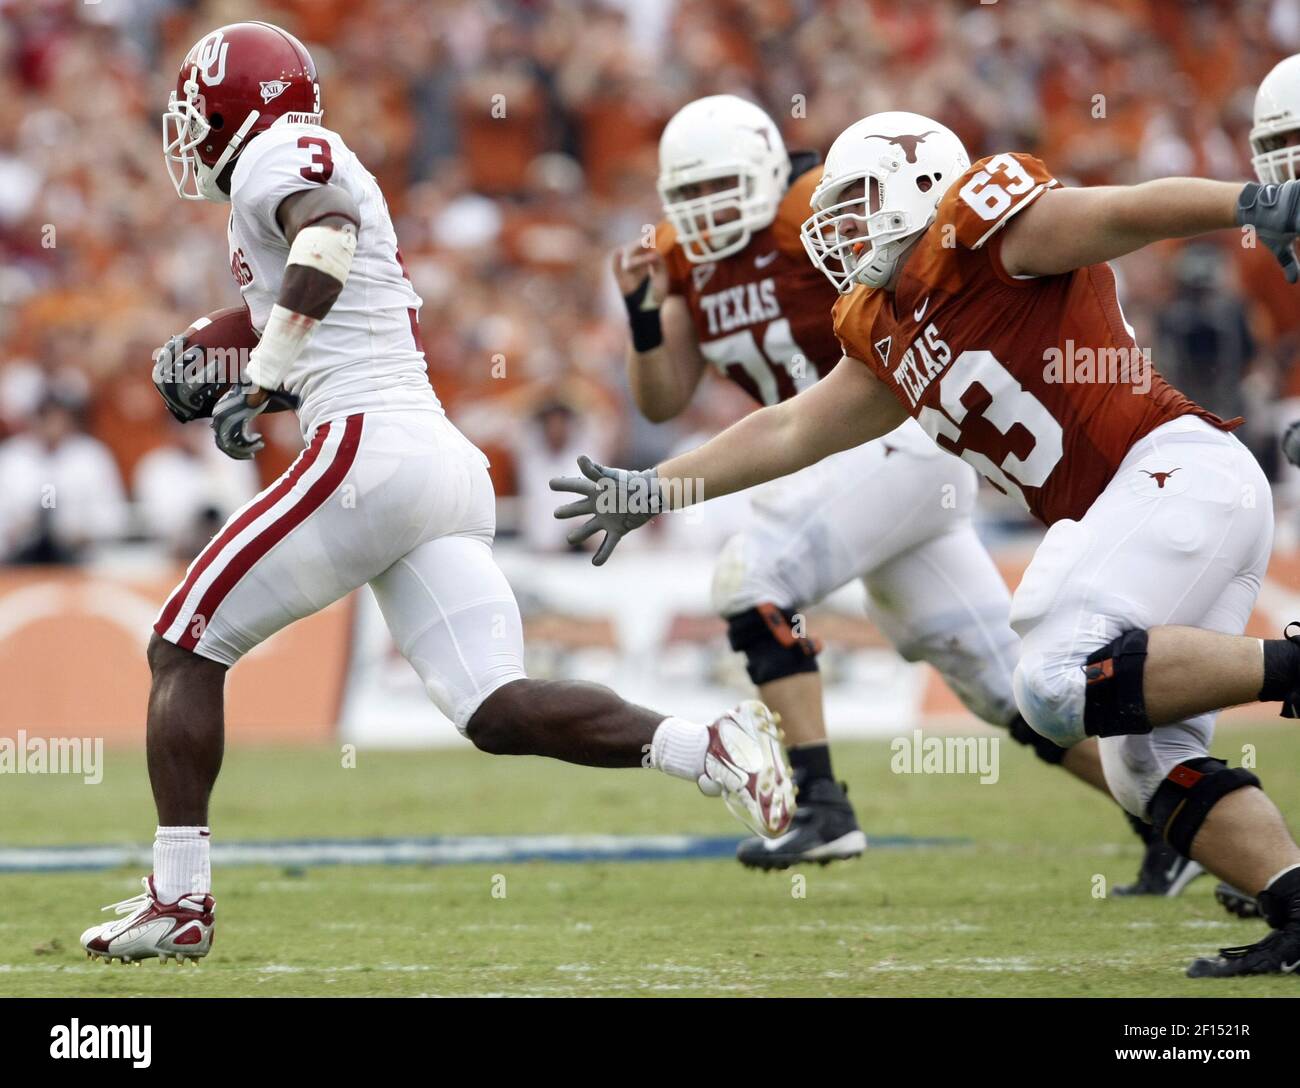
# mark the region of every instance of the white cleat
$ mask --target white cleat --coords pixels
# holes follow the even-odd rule
[[[796,807],[792,774],[786,760],[775,718],[770,710],[759,700],[746,700],[708,726],[709,744],[705,760],[705,774],[698,780],[701,790],[712,797],[721,794],[732,814],[754,833],[767,838],[779,837],[788,830]]]
[[[181,966],[186,959],[196,962],[211,950],[214,926],[214,901],[211,895],[188,895],[169,905],[158,900],[151,876],[141,880],[145,890],[142,894],[103,908],[124,916],[115,921],[92,926],[79,939],[89,958],[101,958],[106,964],[115,960],[136,964],[145,959],[158,957],[163,964],[174,958]]]

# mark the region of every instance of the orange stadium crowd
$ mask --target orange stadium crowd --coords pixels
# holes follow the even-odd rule
[[[1047,0],[1041,3],[859,0],[0,0],[0,560],[70,559],[96,541],[141,537],[162,540],[182,555],[258,485],[282,471],[302,445],[290,414],[262,420],[272,444],[252,467],[220,462],[204,427],[173,424],[149,382],[152,351],[202,313],[238,302],[219,208],[176,200],[162,163],[159,116],[185,50],[209,28],[243,18],[271,18],[307,41],[320,69],[326,118],[377,176],[387,195],[412,280],[425,302],[420,321],[433,385],[458,424],[490,453],[499,494],[516,497],[519,527],[546,518],[545,478],[580,450],[639,464],[734,417],[747,407],[724,382],[710,383],[687,418],[657,428],[636,418],[622,374],[627,325],[609,270],[609,252],[660,218],[654,187],[657,136],[668,117],[693,97],[729,91],[760,101],[779,122],[789,147],[824,150],[847,123],[881,109],[908,109],[938,117],[959,133],[974,156],[1010,149],[1035,152],[1064,180],[1092,185],[1174,174],[1250,178],[1247,138],[1255,86],[1277,60],[1300,49],[1300,0]],[[1127,313],[1165,375],[1217,412],[1249,417],[1247,439],[1272,474],[1286,398],[1300,397],[1299,306],[1268,253],[1224,239],[1156,248],[1126,259],[1120,270]],[[58,449],[85,497],[71,514],[34,505],[22,481],[55,474]],[[536,547],[564,545],[550,527],[525,538]]]

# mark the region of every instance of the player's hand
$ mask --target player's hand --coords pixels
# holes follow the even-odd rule
[[[265,443],[260,433],[248,431],[248,424],[266,409],[269,402],[267,392],[250,383],[231,387],[217,402],[212,411],[212,426],[218,448],[233,459],[248,460],[264,448]]]
[[[657,309],[669,294],[669,279],[666,265],[658,249],[643,247],[635,242],[615,249],[612,255],[612,267],[619,291],[625,298],[641,291],[648,280],[650,285],[644,296],[637,301],[644,306]]]
[[[1279,185],[1271,184],[1247,183],[1239,196],[1237,208],[1237,223],[1242,226],[1253,226],[1260,240],[1274,253],[1281,265],[1288,282],[1296,283],[1300,273],[1293,245],[1300,233],[1300,181],[1290,180]]]
[[[210,415],[221,388],[220,384],[210,381],[202,347],[187,347],[183,334],[176,334],[155,352],[152,379],[169,412],[180,422],[184,423]]]
[[[590,516],[588,520],[568,533],[569,544],[577,545],[601,529],[606,534],[591,563],[596,566],[603,565],[624,535],[648,522],[663,509],[656,469],[636,471],[600,466],[584,455],[577,462],[583,477],[563,477],[551,479],[550,486],[553,491],[574,493],[583,497],[555,509],[555,518],[562,519]]]
[[[1281,444],[1284,455],[1289,463],[1300,468],[1300,420],[1296,420],[1290,424],[1284,433]]]

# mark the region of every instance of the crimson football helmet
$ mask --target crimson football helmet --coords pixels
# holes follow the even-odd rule
[[[318,123],[321,117],[320,92],[315,66],[304,44],[288,32],[265,22],[252,21],[229,24],[206,34],[187,54],[163,118],[164,159],[178,195],[183,199],[229,202],[229,195],[218,187],[217,179],[252,137],[288,114],[291,120]]]

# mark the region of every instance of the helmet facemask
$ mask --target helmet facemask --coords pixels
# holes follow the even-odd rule
[[[749,244],[754,231],[766,228],[774,220],[780,195],[771,179],[765,179],[753,164],[737,161],[709,164],[660,176],[658,187],[665,215],[675,230],[678,242],[689,261],[699,264],[715,261],[739,252]],[[712,192],[687,196],[682,190],[723,180],[731,183]]]
[[[836,185],[816,191],[811,202],[815,212],[801,226],[801,236],[805,249],[813,263],[820,267],[841,294],[849,292],[857,283],[879,288],[889,282],[899,258],[914,235],[928,224],[914,224],[906,210],[885,208],[887,175],[866,171],[837,180]]]
[[[178,196],[186,200],[205,200],[222,203],[229,203],[230,197],[218,184],[219,177],[235,156],[260,113],[251,111],[212,166],[207,165],[198,157],[197,149],[212,131],[211,123],[205,114],[205,103],[197,82],[198,72],[196,67],[183,85],[184,98],[173,90],[162,118],[164,156],[168,172]]]
[[[1286,129],[1276,129],[1270,132],[1252,133],[1250,139],[1253,152],[1252,164],[1260,181],[1266,184],[1281,184],[1300,175],[1300,127]]]

